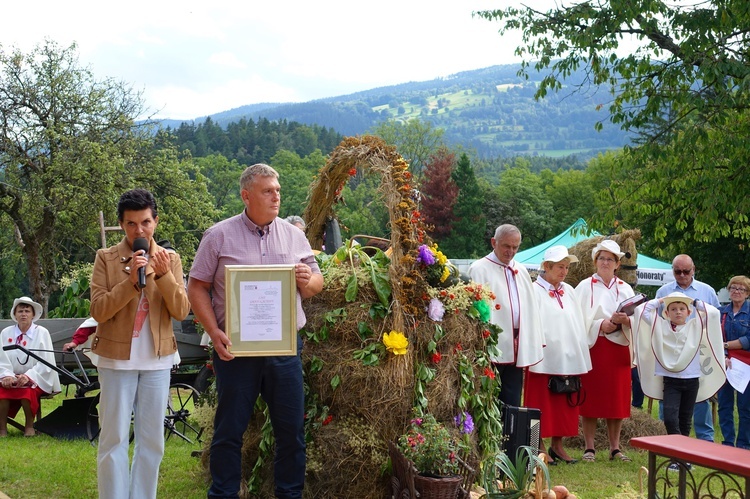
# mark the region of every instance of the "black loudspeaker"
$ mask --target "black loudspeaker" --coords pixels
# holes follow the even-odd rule
[[[535,449],[540,449],[541,415],[541,410],[534,408],[519,407],[504,405],[501,410],[503,433],[503,449],[514,464],[517,450],[520,446],[529,446]]]
[[[331,218],[326,221],[324,240],[325,254],[334,254],[342,245],[342,241],[339,223],[336,218]]]

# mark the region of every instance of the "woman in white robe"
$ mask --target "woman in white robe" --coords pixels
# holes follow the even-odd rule
[[[25,417],[24,436],[35,436],[33,425],[34,419],[39,410],[39,400],[41,396],[60,392],[60,386],[58,372],[19,349],[5,351],[13,376],[0,379],[0,437],[7,435],[7,417],[15,417],[19,410],[23,409]],[[55,365],[52,341],[48,330],[34,323],[42,316],[42,306],[26,296],[15,300],[11,312],[16,325],[7,327],[0,332],[0,341],[3,346],[18,345],[34,353],[52,365]]]
[[[525,395],[524,406],[541,409],[541,438],[552,438],[548,453],[554,462],[562,461],[571,464],[576,463],[563,448],[563,437],[578,435],[579,410],[575,398],[565,394],[552,392],[548,386],[551,376],[572,376],[584,374],[592,368],[582,313],[573,287],[564,282],[570,264],[578,261],[577,257],[569,255],[565,246],[554,246],[545,251],[543,266],[545,273],[534,282],[534,291],[540,313],[540,320],[546,342],[543,360],[527,369],[524,391]]]

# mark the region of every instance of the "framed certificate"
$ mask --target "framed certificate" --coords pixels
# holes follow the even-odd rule
[[[225,332],[233,344],[229,349],[234,356],[270,356],[297,355],[296,304],[296,285],[294,264],[286,265],[226,265],[225,270],[226,285],[225,294]]]

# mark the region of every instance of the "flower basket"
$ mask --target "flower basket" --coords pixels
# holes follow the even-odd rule
[[[476,471],[463,460],[459,458],[460,468],[459,475],[438,478],[422,476],[410,461],[404,457],[395,442],[388,442],[389,454],[392,464],[392,471],[393,475],[391,481],[393,498],[408,497],[426,499],[464,499],[470,496],[469,491],[476,476]]]
[[[447,477],[430,477],[417,474],[414,477],[415,488],[421,499],[457,499],[459,493],[459,489],[463,480],[462,476],[458,475]]]

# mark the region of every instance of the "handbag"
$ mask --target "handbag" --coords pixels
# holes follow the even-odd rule
[[[568,376],[551,375],[548,382],[548,387],[553,393],[564,394],[569,394],[578,392],[581,388],[581,377],[576,375]]]
[[[552,393],[565,394],[568,402],[569,406],[574,407],[581,406],[584,402],[586,398],[585,390],[582,389],[581,381],[581,377],[577,375],[564,376],[556,375],[551,375],[548,382],[548,387]]]

